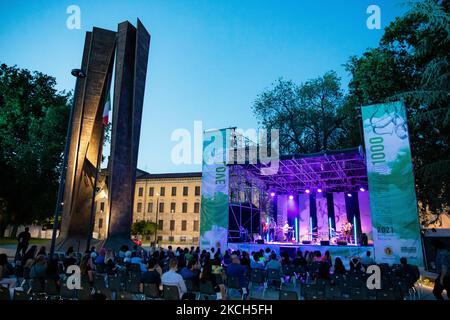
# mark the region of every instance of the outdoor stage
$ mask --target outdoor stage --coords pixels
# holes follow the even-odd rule
[[[268,246],[272,250],[279,256],[282,251],[287,251],[292,259],[296,253],[296,251],[300,249],[304,253],[307,251],[320,251],[322,255],[327,251],[329,251],[333,260],[337,257],[341,258],[346,268],[349,268],[350,259],[355,256],[362,257],[368,251],[370,251],[373,258],[374,254],[374,250],[373,246],[345,245],[322,245],[296,244],[277,242],[273,242],[262,244],[250,243],[228,243],[228,249],[234,250],[247,251],[249,254],[253,251],[265,250]]]

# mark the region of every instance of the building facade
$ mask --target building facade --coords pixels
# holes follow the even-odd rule
[[[178,173],[152,174],[139,170],[137,174],[134,199],[133,222],[140,221],[149,221],[157,224],[157,230],[155,235],[143,240],[147,243],[156,239],[158,244],[163,245],[178,245],[182,246],[193,245],[197,246],[199,242],[201,195],[201,172]],[[94,232],[94,237],[101,239],[106,237],[108,225],[108,206],[106,197],[99,194],[96,200],[96,214]]]

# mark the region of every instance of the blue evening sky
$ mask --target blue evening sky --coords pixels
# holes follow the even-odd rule
[[[0,0],[0,62],[42,72],[56,77],[59,90],[72,90],[75,80],[70,74],[71,69],[80,66],[85,33],[94,26],[115,30],[119,22],[128,20],[134,24],[138,16],[152,35],[146,86],[138,167],[153,173],[194,171],[201,170],[200,164],[176,165],[171,162],[171,150],[176,144],[171,138],[171,132],[182,127],[193,133],[194,121],[203,121],[203,129],[236,126],[243,129],[256,128],[257,122],[251,111],[252,104],[258,94],[280,77],[300,82],[319,76],[330,70],[335,70],[342,79],[344,90],[350,78],[342,66],[351,55],[360,55],[367,48],[376,46],[386,25],[407,10],[406,0],[286,0],[282,1],[268,0],[146,0],[60,1]],[[81,30],[69,30],[66,26],[66,8],[73,3],[81,8]],[[381,30],[369,30],[366,26],[366,8],[374,3],[381,8]]]

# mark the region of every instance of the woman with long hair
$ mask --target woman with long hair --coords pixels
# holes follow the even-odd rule
[[[80,263],[80,267],[81,277],[87,279],[90,285],[92,286],[94,281],[94,265],[89,251],[87,251],[83,256]]]

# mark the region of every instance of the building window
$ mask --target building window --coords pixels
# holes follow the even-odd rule
[[[162,236],[158,236],[158,242],[162,241],[163,239],[163,237]]]
[[[163,228],[163,223],[164,225],[163,221],[164,222],[163,220],[159,220],[158,223],[158,230],[161,230],[162,232]]]
[[[102,211],[103,213],[105,206],[105,202],[101,202],[100,205],[100,211]]]
[[[180,238],[180,242],[186,242],[186,236],[181,236]]]
[[[197,237],[193,237],[193,243],[194,243],[198,244],[199,240],[199,238]]]
[[[176,209],[176,204],[177,203],[173,202],[171,204],[171,210],[170,208],[172,214],[173,213],[174,213]]]
[[[160,190],[160,196],[165,196],[165,187],[161,187]]]
[[[189,205],[185,202],[183,202],[182,205],[182,213],[187,213],[187,205]]]
[[[176,187],[172,187],[171,190],[171,196],[176,196],[177,187],[176,189]]]
[[[184,231],[188,230],[187,229],[187,221],[186,220],[182,220],[181,230]]]
[[[103,220],[104,219],[100,218],[98,223],[98,227],[100,230],[103,226]]]
[[[154,196],[154,187],[150,187],[149,190],[149,196]]]
[[[164,203],[159,203],[159,211],[160,213],[164,213]]]
[[[148,211],[147,209],[148,213],[153,213],[153,203],[149,202],[151,203],[148,203]]]
[[[174,242],[174,237],[172,236],[167,237],[169,238],[169,242]]]
[[[200,196],[200,186],[195,186],[195,196]]]
[[[199,221],[197,220],[195,220],[193,226],[193,231],[199,231]]]
[[[141,212],[142,210],[142,203],[140,202],[138,203],[137,204],[137,212]]]
[[[183,196],[188,196],[188,186],[184,186],[183,189]]]
[[[139,187],[138,194],[139,197],[142,197],[143,195],[143,187]]]
[[[199,213],[200,209],[200,204],[199,202],[195,202],[194,205],[194,213]]]
[[[174,231],[175,229],[175,220],[170,220],[170,231]]]

